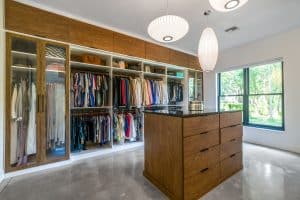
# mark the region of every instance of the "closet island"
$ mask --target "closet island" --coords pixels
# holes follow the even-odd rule
[[[145,111],[144,138],[145,159],[144,162],[144,176],[148,179],[171,199],[198,199],[224,180],[243,168],[242,159],[242,138],[243,134],[242,119],[242,112],[238,111],[232,112],[221,112],[209,110],[196,111],[163,110],[151,111]]]

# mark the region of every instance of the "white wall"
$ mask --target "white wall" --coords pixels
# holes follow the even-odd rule
[[[5,80],[4,82],[5,74],[5,58],[4,54],[5,54],[4,46],[5,42],[4,37],[4,30],[3,32],[4,26],[4,0],[0,0],[0,183],[4,176],[4,127],[4,112],[5,92]]]
[[[216,94],[216,73],[222,71],[238,68],[237,66],[243,66],[282,57],[284,62],[284,73],[285,105],[285,120],[286,130],[283,132],[246,127],[244,129],[244,141],[273,147],[295,152],[300,153],[300,84],[300,27],[298,29],[274,36],[239,47],[227,50],[221,52],[215,72],[207,73],[204,76],[205,103],[209,107],[217,107]]]

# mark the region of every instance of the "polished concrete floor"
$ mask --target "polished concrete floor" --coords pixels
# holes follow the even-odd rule
[[[143,166],[143,149],[140,148],[133,151],[129,151],[100,158],[91,158],[62,168],[16,177],[5,181],[0,188],[0,200],[70,200],[104,200],[109,199],[116,200],[121,199],[136,200],[159,199],[167,199],[164,195],[142,176]],[[248,144],[244,144],[244,169],[236,174],[203,197],[204,200],[236,200],[240,199],[249,200],[300,200],[300,156],[289,153]]]

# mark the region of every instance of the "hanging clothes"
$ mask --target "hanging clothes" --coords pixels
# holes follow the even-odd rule
[[[123,143],[126,141],[132,142],[133,141],[140,141],[142,140],[143,128],[143,124],[142,119],[143,119],[141,111],[140,112],[138,108],[136,111],[132,112],[118,113],[114,113],[113,118],[113,137],[115,142],[119,143]]]
[[[10,159],[10,164],[15,164],[18,166],[20,166],[27,163],[28,155],[35,154],[36,152],[36,132],[35,125],[36,121],[35,116],[36,100],[36,88],[34,83],[29,83],[28,79],[21,79],[13,85],[12,89],[11,104],[11,128]]]
[[[71,95],[71,106],[76,107],[98,107],[105,106],[108,104],[108,100],[109,78],[107,75],[102,75],[90,73],[81,73],[77,72],[72,74],[72,79],[71,84],[72,82]]]
[[[72,116],[71,119],[71,152],[85,150],[87,149],[87,144],[90,143],[102,145],[109,143],[111,140],[111,119],[109,115],[105,114],[106,115],[84,116]]]
[[[46,88],[47,94],[46,98],[47,105],[46,110],[47,117],[46,115],[47,123],[47,150],[50,151],[54,151],[59,148],[65,147],[65,87],[64,83],[47,83]]]
[[[142,94],[143,98],[143,104],[146,106],[152,105],[167,104],[168,102],[167,90],[165,86],[164,87],[164,82],[161,80],[151,80],[145,79],[143,83],[143,90]]]
[[[26,146],[27,150],[26,150],[28,155],[37,153],[36,152],[36,96],[37,96],[36,92],[36,88],[35,84],[31,84],[31,89],[30,96],[29,101],[30,99],[29,120],[28,129],[27,144]]]
[[[128,107],[133,106],[140,108],[142,104],[142,82],[141,78],[122,77],[116,76],[115,76],[113,80],[113,101],[114,107],[124,106]]]

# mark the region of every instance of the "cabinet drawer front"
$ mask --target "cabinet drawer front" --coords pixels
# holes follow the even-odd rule
[[[238,111],[240,112],[235,112],[221,113],[220,116],[220,128],[229,127],[229,126],[238,125],[242,124],[242,112]]]
[[[190,136],[213,130],[218,129],[219,127],[219,116],[217,113],[216,115],[212,115],[202,116],[198,117],[184,118],[183,131],[184,129],[184,137]]]
[[[221,129],[220,133],[221,139],[221,143],[225,143],[231,141],[233,139],[242,138],[243,134],[243,126],[241,125],[236,125],[238,126],[229,127]]]
[[[184,139],[184,156],[192,155],[201,151],[204,149],[214,146],[219,144],[219,129],[204,133],[189,137],[185,138]]]
[[[220,165],[218,164],[210,168],[207,168],[201,171],[199,171],[197,175],[184,179],[184,199],[189,199],[187,200],[194,199],[198,199],[213,188],[218,185],[218,184],[220,180]]]
[[[236,154],[234,154],[230,157],[222,161],[221,162],[221,180],[224,180],[243,168],[243,163],[242,152]]]
[[[220,153],[221,160],[225,160],[224,159],[229,157],[234,154],[241,152],[242,152],[242,139],[240,138],[236,138],[238,139],[234,139],[229,142],[221,144],[221,148]]]
[[[190,177],[197,174],[200,171],[211,166],[215,166],[220,160],[220,146],[218,145],[207,149],[204,149],[198,153],[187,156],[184,157],[184,176],[185,178]]]

